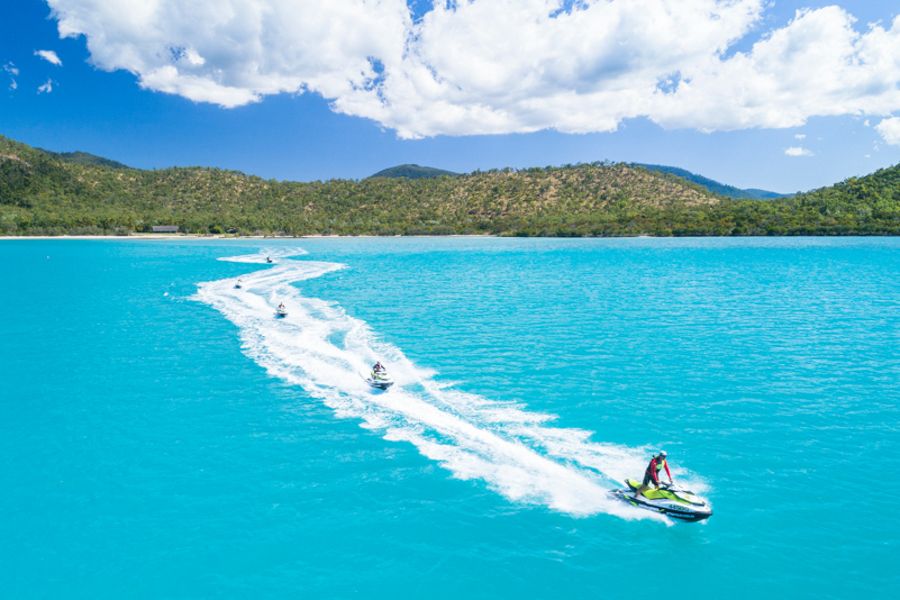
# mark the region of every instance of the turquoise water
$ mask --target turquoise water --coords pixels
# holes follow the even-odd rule
[[[900,239],[709,239],[543,240],[422,238],[270,241],[0,241],[0,453],[0,586],[5,597],[502,597],[507,598],[618,597],[661,593],[695,598],[742,597],[847,598],[900,593],[900,515]],[[653,448],[667,448],[676,477],[709,497],[716,514],[705,524],[671,524],[612,501],[606,495],[624,476],[639,476]],[[384,395],[368,390],[359,375],[376,357],[385,361],[399,383]],[[274,319],[274,305],[287,303],[288,318]]]

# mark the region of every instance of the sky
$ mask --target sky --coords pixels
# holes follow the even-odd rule
[[[610,160],[675,165],[731,185],[792,192],[823,186],[900,162],[900,4],[886,0],[443,0],[83,0],[18,0],[0,4],[0,135],[54,151],[83,150],[142,168],[201,165],[241,170],[261,177],[302,181],[365,177],[385,167],[412,162],[461,172]]]

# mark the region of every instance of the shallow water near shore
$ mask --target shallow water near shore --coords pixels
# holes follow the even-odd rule
[[[11,597],[204,597],[213,595],[282,597],[629,597],[638,591],[705,598],[762,596],[837,598],[900,591],[895,555],[900,548],[900,520],[894,508],[900,482],[892,467],[900,461],[900,239],[888,238],[642,239],[584,240],[447,238],[281,240],[0,240],[0,357],[3,497],[0,501],[0,588]],[[674,524],[610,500],[607,492],[641,471],[655,448],[666,448],[678,479],[708,496],[716,513],[706,524]],[[375,359],[385,361],[398,383],[386,394],[369,390],[360,377]],[[273,317],[279,301],[289,307],[286,319]]]

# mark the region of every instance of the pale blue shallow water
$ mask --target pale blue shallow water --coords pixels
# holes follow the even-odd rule
[[[709,239],[543,240],[422,238],[271,241],[0,241],[0,595],[7,597],[277,597],[502,598],[621,597],[654,594],[693,598],[746,597],[849,598],[900,594],[900,239]],[[666,447],[678,478],[702,487],[716,509],[708,523],[671,525],[629,514],[604,497],[621,475],[635,473],[654,447]],[[365,390],[352,366],[369,360],[373,351],[396,369],[398,388],[382,396]],[[277,256],[276,266],[216,260],[262,250]],[[286,297],[289,317],[276,322],[268,304]],[[228,280],[243,274],[252,284],[236,293]]]

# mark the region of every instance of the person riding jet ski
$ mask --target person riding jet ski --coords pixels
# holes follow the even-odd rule
[[[378,361],[373,366],[371,375],[365,380],[369,385],[378,389],[385,390],[392,386],[394,382],[389,376],[385,367]]]
[[[674,519],[689,521],[699,521],[709,518],[712,514],[712,509],[708,501],[692,491],[675,486],[667,462],[667,455],[665,451],[660,451],[651,460],[646,470],[642,484],[633,479],[625,479],[627,488],[610,491],[612,495],[635,507],[663,514]],[[660,481],[660,473],[664,468],[670,481],[666,483]]]
[[[274,262],[273,261],[271,257],[269,256],[266,257],[266,262],[270,264]]]
[[[279,317],[283,317],[287,316],[287,311],[285,306],[283,302],[281,302],[278,306],[276,311],[276,315]]]
[[[649,489],[651,482],[657,490],[660,486],[659,474],[661,470],[665,469],[669,479],[669,485],[674,485],[667,461],[667,451],[661,450],[657,455],[652,458],[645,472],[642,484],[635,492],[634,497],[636,498]]]

